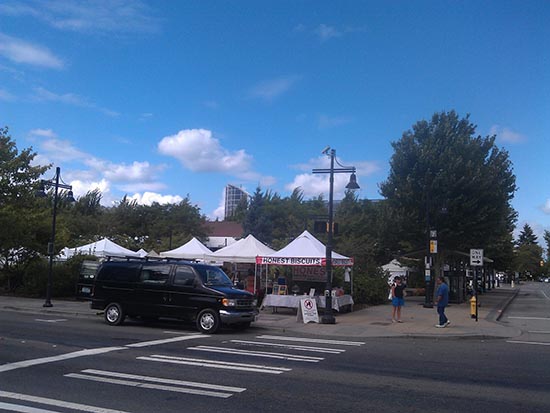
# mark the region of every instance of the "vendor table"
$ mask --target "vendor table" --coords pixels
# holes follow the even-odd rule
[[[304,295],[279,295],[267,294],[261,303],[261,308],[268,307],[276,307],[299,308],[301,299],[308,297]],[[332,297],[332,306],[334,310],[339,311],[342,306],[351,305],[355,304],[351,295],[343,295],[341,296]],[[325,308],[325,296],[315,296],[318,308]]]

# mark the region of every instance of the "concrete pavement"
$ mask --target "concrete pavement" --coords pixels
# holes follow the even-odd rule
[[[305,324],[301,321],[297,321],[296,310],[280,307],[275,314],[269,306],[261,311],[257,321],[253,325],[253,329],[266,329],[278,332],[289,332],[300,334],[340,337],[432,337],[436,338],[453,337],[477,337],[481,338],[498,337],[514,337],[521,334],[521,330],[501,324],[498,320],[507,306],[517,295],[521,287],[516,285],[514,289],[507,285],[489,291],[479,296],[478,322],[470,317],[470,303],[452,304],[445,311],[451,323],[447,328],[434,328],[438,320],[436,308],[423,308],[424,297],[407,297],[402,313],[403,323],[391,323],[391,304],[387,304],[369,307],[351,312],[336,315],[336,324],[332,325],[312,323]],[[57,317],[67,316],[76,317],[99,317],[97,311],[91,309],[87,301],[64,300],[52,299],[53,307],[43,307],[44,299],[35,299],[7,296],[0,296],[0,311],[20,311]]]

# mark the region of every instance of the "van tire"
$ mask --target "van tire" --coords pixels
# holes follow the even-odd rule
[[[111,303],[106,306],[104,312],[105,320],[108,325],[116,326],[123,323],[126,316],[120,304],[116,303]]]
[[[204,334],[213,334],[219,329],[220,323],[219,317],[218,313],[214,310],[210,309],[205,309],[200,311],[197,317],[196,322],[197,329]]]

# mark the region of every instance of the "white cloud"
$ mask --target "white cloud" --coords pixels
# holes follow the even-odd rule
[[[116,117],[120,115],[118,112],[108,109],[101,107],[85,98],[76,94],[70,93],[61,94],[57,94],[46,89],[41,87],[35,89],[35,98],[39,101],[48,101],[61,103],[79,107],[92,109],[111,117]]]
[[[218,139],[214,138],[211,131],[203,129],[186,129],[178,132],[177,134],[165,137],[159,142],[158,147],[159,152],[164,155],[171,156],[179,160],[184,167],[194,172],[220,172],[240,177],[244,179],[258,179],[259,175],[251,170],[252,157],[243,150],[231,151],[222,147]]]
[[[155,202],[161,204],[169,204],[178,203],[184,200],[180,195],[162,195],[157,193],[151,192],[145,192],[142,194],[137,193],[128,198],[136,201],[137,203],[143,205],[151,205]]]
[[[497,125],[493,125],[490,129],[490,135],[496,135],[499,140],[506,143],[520,143],[524,142],[528,139],[523,135],[508,128]]]
[[[28,133],[32,136],[42,137],[51,138],[55,138],[58,136],[50,129],[33,129]]]
[[[313,174],[311,169],[326,169],[330,168],[330,158],[325,156],[321,156],[311,160],[306,164],[295,165],[295,169],[308,172],[297,175],[291,183],[285,185],[285,190],[292,191],[299,186],[303,192],[305,197],[316,197],[321,194],[328,200],[329,184],[329,174]],[[381,169],[377,162],[360,161],[351,163],[338,160],[343,166],[355,166],[356,170],[356,176],[369,176]],[[333,194],[335,198],[343,198],[345,191],[345,187],[349,182],[349,174],[345,173],[334,173],[334,187]],[[334,168],[340,168],[337,164]],[[362,185],[358,177],[359,185]]]
[[[320,24],[314,31],[315,34],[319,37],[322,42],[326,41],[332,38],[334,38],[342,36],[342,33],[334,27],[323,24]]]
[[[105,177],[110,180],[116,182],[120,181],[129,182],[127,181],[133,182],[150,181],[152,176],[156,175],[164,167],[154,167],[148,161],[140,162],[134,161],[131,165],[121,164],[110,164],[105,171]]]
[[[280,96],[289,91],[292,86],[299,80],[299,76],[289,76],[285,77],[282,77],[265,81],[253,87],[249,94],[250,97],[263,99],[267,101],[270,101]]]
[[[51,51],[44,47],[40,46],[0,33],[0,55],[13,62],[54,69],[60,69],[64,67],[64,64],[62,60],[54,55]]]
[[[160,26],[160,21],[152,15],[152,11],[146,3],[138,0],[111,0],[89,1],[57,0],[48,1],[40,0],[28,0],[24,2],[7,0],[0,7],[0,14],[13,17],[22,16],[29,16],[37,19],[55,28],[62,30],[97,34],[114,33],[157,32]]]
[[[545,214],[549,214],[550,216],[550,198],[548,199],[547,199],[545,204],[541,207],[541,209]]]

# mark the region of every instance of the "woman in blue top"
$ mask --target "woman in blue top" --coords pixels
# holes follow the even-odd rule
[[[406,285],[402,284],[401,277],[397,276],[394,279],[394,283],[391,288],[392,304],[393,308],[392,313],[392,322],[402,323],[401,316],[401,309],[404,304],[404,289]]]

